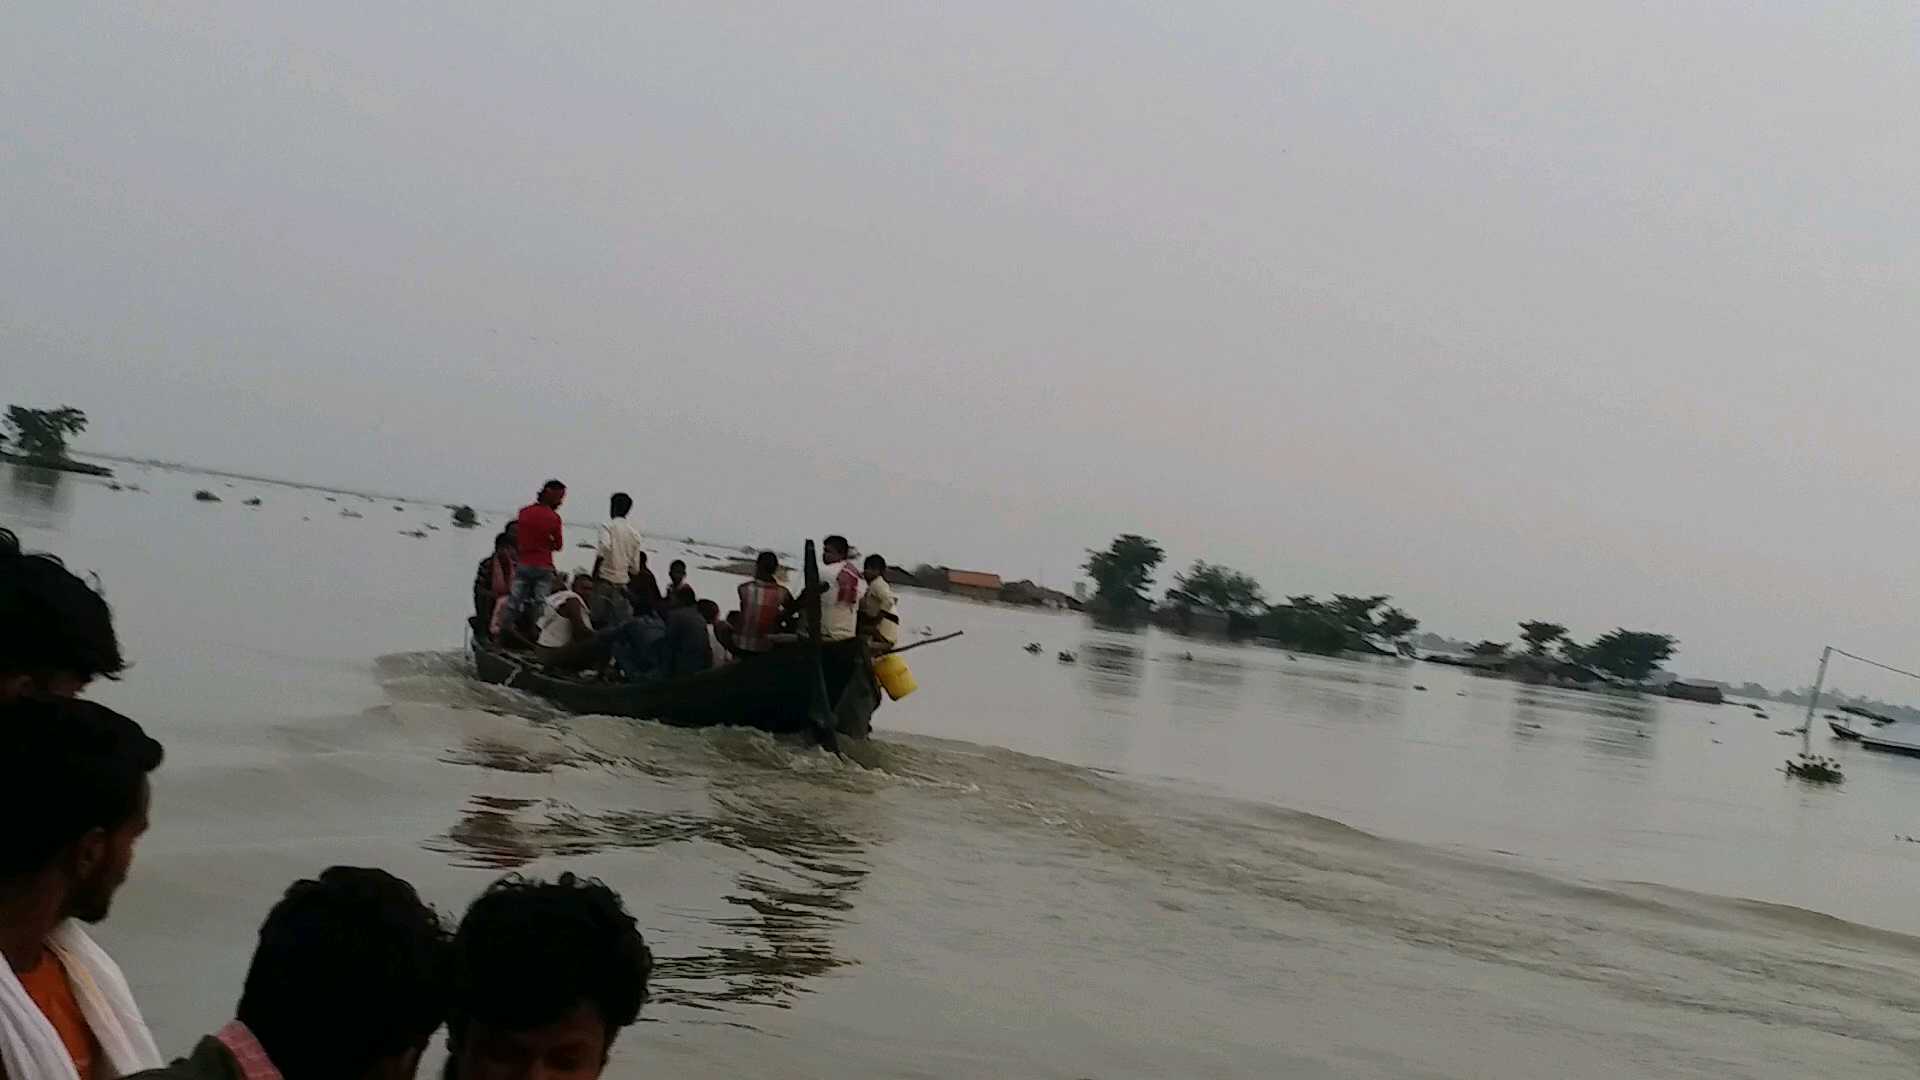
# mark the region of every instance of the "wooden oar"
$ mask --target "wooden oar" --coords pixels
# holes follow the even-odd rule
[[[964,631],[957,631],[952,633],[893,648],[879,655],[892,655],[906,652],[927,645],[935,644],[951,640],[964,635]]]

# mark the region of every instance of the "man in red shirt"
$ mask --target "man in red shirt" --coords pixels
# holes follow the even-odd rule
[[[558,479],[549,479],[542,487],[535,502],[520,511],[517,520],[518,562],[507,600],[503,625],[524,634],[523,621],[528,611],[538,611],[557,582],[553,554],[562,548],[562,523],[558,510],[566,497],[566,486]]]

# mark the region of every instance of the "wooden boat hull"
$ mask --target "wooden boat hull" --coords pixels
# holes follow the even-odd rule
[[[1828,725],[1833,735],[1838,738],[1845,741],[1861,741],[1861,734],[1850,727],[1841,724],[1835,721],[1829,720]]]
[[[1895,721],[1858,734],[1859,743],[1866,748],[1886,752],[1920,756],[1920,721]]]
[[[824,706],[816,697],[824,656],[831,665],[870,673],[863,642],[830,643],[817,649],[800,645],[746,658],[710,671],[652,683],[623,683],[573,678],[545,670],[529,658],[476,640],[471,649],[475,672],[480,681],[535,694],[574,714],[630,717],[686,727],[735,726],[754,728],[778,734],[834,732],[852,736],[865,736],[872,710],[863,708],[857,673],[823,716],[815,713]]]

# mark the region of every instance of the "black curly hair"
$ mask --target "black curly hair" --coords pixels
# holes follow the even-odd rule
[[[126,667],[112,623],[111,611],[103,597],[50,553],[23,554],[18,539],[11,531],[0,528],[0,613],[0,673],[25,674],[41,679],[56,673],[68,673],[85,680],[116,676]]]
[[[148,775],[160,766],[164,756],[163,747],[132,720],[100,704],[83,699],[33,696],[0,704],[0,761],[16,762],[17,774],[0,787],[0,818],[8,822],[6,840],[0,844],[0,881],[43,870],[80,838],[95,829],[116,829],[139,812]]]
[[[512,1032],[552,1025],[585,1002],[594,1006],[605,1024],[609,1047],[618,1031],[638,1020],[653,962],[641,931],[616,892],[602,882],[566,873],[551,882],[511,875],[493,884],[470,906],[454,937],[452,997],[448,1020],[449,1038],[458,1045],[472,1022]]]
[[[407,882],[379,869],[337,866],[290,886],[263,924],[236,1015],[256,1036],[286,1080],[329,1080],[366,1074],[375,1063],[424,1047],[446,1014],[450,941],[439,917]]]

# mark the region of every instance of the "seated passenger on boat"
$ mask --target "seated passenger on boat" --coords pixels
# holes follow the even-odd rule
[[[722,640],[721,631],[726,628],[729,638],[732,631],[721,622],[719,605],[712,600],[703,598],[698,601],[698,609],[707,626],[713,666],[718,667],[730,662],[733,658],[731,651]]]
[[[679,588],[686,584],[688,569],[686,562],[680,559],[676,559],[670,562],[668,573],[668,583],[663,591],[670,608],[672,599]]]
[[[647,554],[641,550],[630,573],[627,592],[631,609],[636,615],[663,616],[666,608],[665,601],[658,584],[657,579],[648,566]]]
[[[858,634],[860,604],[868,585],[853,558],[853,552],[844,536],[834,535],[824,539],[821,549],[822,554],[821,639],[827,642],[851,640]]]
[[[896,599],[890,584],[886,580],[887,564],[883,556],[869,555],[864,562],[864,577],[867,584],[867,590],[859,605],[860,633],[868,637],[874,653],[886,653],[897,646],[900,626]]]
[[[684,583],[673,592],[665,624],[665,634],[662,650],[662,674],[668,677],[682,676],[708,670],[713,666],[711,638],[707,622],[700,612],[694,590]]]
[[[539,660],[549,667],[570,671],[602,669],[612,660],[628,680],[655,678],[660,674],[656,657],[663,631],[658,619],[632,617],[612,626],[595,630],[585,597],[593,589],[594,578],[582,570],[571,577],[570,587],[549,595],[543,604],[535,653]]]
[[[490,637],[498,634],[501,618],[517,565],[517,544],[510,532],[504,530],[495,537],[493,553],[478,564],[473,590],[477,627],[485,628]]]
[[[779,567],[777,554],[764,550],[757,557],[753,579],[739,586],[739,622],[734,634],[734,653],[741,655],[764,654],[774,647],[774,636],[784,630],[783,623],[791,618],[796,609],[795,598],[777,579]]]

